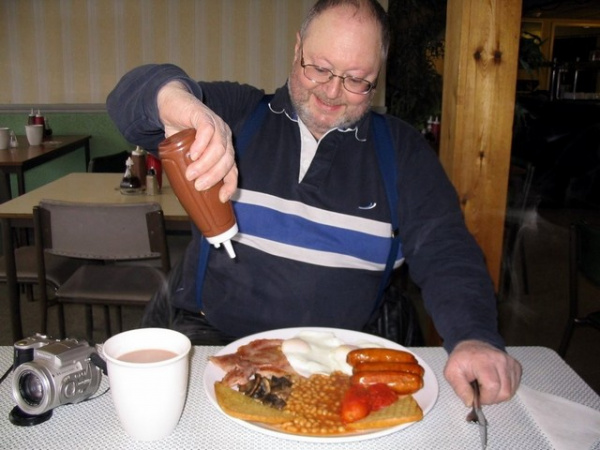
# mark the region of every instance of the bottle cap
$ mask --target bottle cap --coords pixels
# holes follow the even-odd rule
[[[210,237],[206,237],[207,241],[211,244],[216,248],[219,248],[222,243],[231,259],[236,257],[233,247],[231,243],[231,239],[238,233],[238,227],[237,222],[228,230],[218,235]]]

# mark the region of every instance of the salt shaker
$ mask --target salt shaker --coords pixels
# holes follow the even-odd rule
[[[148,172],[147,176],[146,177],[146,191],[147,195],[157,195],[159,191],[158,182],[154,169],[151,168]]]
[[[11,148],[15,148],[18,147],[18,141],[14,131],[12,129],[10,132],[10,144],[9,144]]]

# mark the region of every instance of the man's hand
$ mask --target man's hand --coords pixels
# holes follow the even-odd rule
[[[506,353],[486,343],[480,341],[470,340],[459,343],[450,354],[444,372],[445,377],[461,400],[468,406],[472,405],[473,397],[473,392],[470,382],[476,379],[480,385],[481,399],[481,404],[493,404],[508,400],[515,394],[520,382],[522,369],[519,362]]]
[[[188,167],[185,175],[188,180],[194,180],[195,188],[200,191],[208,189],[223,179],[225,185],[221,188],[219,196],[222,202],[227,201],[236,190],[238,172],[235,163],[235,154],[232,142],[232,134],[230,128],[225,122],[198,99],[189,92],[183,84],[177,81],[173,81],[162,87],[157,96],[157,104],[161,121],[164,125],[166,138],[184,129],[192,128],[196,129],[196,138],[190,149],[190,158],[192,162]]]

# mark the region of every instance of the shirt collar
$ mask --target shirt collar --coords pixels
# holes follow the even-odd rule
[[[277,89],[269,104],[269,107],[272,112],[276,114],[285,114],[291,121],[298,122],[298,116],[293,106],[290,98],[287,84]],[[360,120],[351,126],[345,129],[330,130],[327,134],[329,134],[333,131],[344,133],[354,133],[356,140],[361,141],[366,141],[367,138],[370,120],[370,114],[365,114]]]

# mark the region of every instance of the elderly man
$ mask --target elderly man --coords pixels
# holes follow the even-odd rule
[[[361,330],[372,315],[394,233],[402,241],[394,265],[407,261],[412,278],[421,288],[426,306],[450,354],[444,375],[465,404],[472,403],[471,381],[478,380],[484,404],[504,401],[514,394],[520,382],[521,365],[503,351],[504,343],[497,331],[495,297],[480,249],[466,229],[455,193],[434,154],[419,133],[397,118],[384,116],[388,140],[372,124],[377,117],[369,110],[389,44],[389,30],[385,12],[376,0],[319,0],[312,8],[297,35],[291,72],[286,84],[268,100],[268,109],[249,136],[244,135],[245,149],[236,161],[235,149],[265,94],[255,87],[227,82],[196,82],[174,65],[142,66],[125,75],[106,102],[111,115],[128,141],[155,150],[162,139],[188,127],[197,129],[186,176],[201,191],[224,179],[220,200],[233,199],[240,232],[233,240],[237,258],[233,262],[223,251],[211,251],[207,261],[198,259],[202,238],[197,230],[181,265],[172,271],[167,292],[158,293],[146,311],[145,324],[177,328],[199,343],[226,342],[232,338],[270,329],[297,326],[323,326]],[[391,148],[396,183],[392,197],[386,189],[377,150]]]

